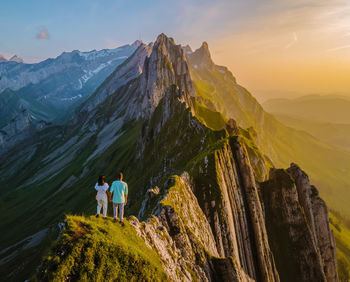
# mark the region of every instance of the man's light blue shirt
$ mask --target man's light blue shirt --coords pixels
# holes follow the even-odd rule
[[[128,193],[128,186],[125,182],[117,180],[112,183],[110,190],[111,193],[113,193],[113,200],[112,198],[113,203],[118,203],[118,204],[126,202],[125,201],[125,195],[129,194]]]

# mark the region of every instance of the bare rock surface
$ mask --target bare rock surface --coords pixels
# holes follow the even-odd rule
[[[275,258],[277,267],[282,281],[338,281],[336,266],[335,244],[333,234],[329,227],[328,211],[322,199],[320,199],[316,188],[310,185],[308,177],[297,165],[293,164],[287,170],[275,169],[270,169],[270,180],[262,184],[262,193],[265,206],[267,227],[268,231],[269,239]]]

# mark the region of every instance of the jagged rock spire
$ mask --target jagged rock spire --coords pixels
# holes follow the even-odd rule
[[[211,58],[211,55],[209,49],[208,43],[204,41],[201,46],[201,47],[196,50],[192,53],[187,55],[191,64],[192,65],[198,67],[212,67],[215,65]]]

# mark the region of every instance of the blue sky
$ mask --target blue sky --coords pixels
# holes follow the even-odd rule
[[[55,57],[65,51],[79,50],[86,51],[94,49],[113,48],[140,39],[147,43],[155,40],[157,35],[162,32],[174,38],[177,43],[190,44],[192,48],[198,48],[203,41],[207,41],[213,58],[216,63],[229,67],[240,83],[252,91],[255,96],[262,99],[278,96],[294,96],[317,93],[324,94],[350,94],[350,0],[221,0],[180,0],[176,1],[128,0],[13,0],[0,2],[0,53],[6,57],[16,54],[28,62],[35,62],[51,57]]]
[[[64,1],[41,0],[35,1],[15,0],[1,3],[0,16],[0,35],[2,39],[0,45],[0,54],[11,54],[16,53],[27,61],[36,61],[44,58],[56,56],[62,52],[76,49],[85,50],[111,48],[123,44],[130,43],[137,39],[141,39],[146,42],[153,41],[159,33],[163,32],[174,37],[177,41],[197,45],[204,40],[211,40],[226,33],[230,27],[230,33],[234,32],[236,22],[238,28],[240,19],[249,14],[253,14],[255,5],[232,3],[232,1],[217,1],[214,5],[212,1],[152,1],[84,0]],[[42,31],[46,31],[49,38],[38,39],[37,35]]]

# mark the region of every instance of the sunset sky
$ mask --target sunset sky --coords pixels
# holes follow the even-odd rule
[[[57,1],[45,0],[35,1],[15,0],[0,4],[0,53],[6,57],[16,54],[28,62],[35,62],[51,57],[55,57],[64,51],[112,48],[140,39],[147,43],[154,40],[159,33],[163,32],[174,38],[177,43],[190,44],[193,49],[198,48],[202,41],[207,41],[215,62],[229,67],[239,82],[249,90],[260,100],[276,97],[294,97],[306,94],[341,94],[350,96],[350,1],[314,0],[298,0],[194,1],[151,1],[103,0]]]

